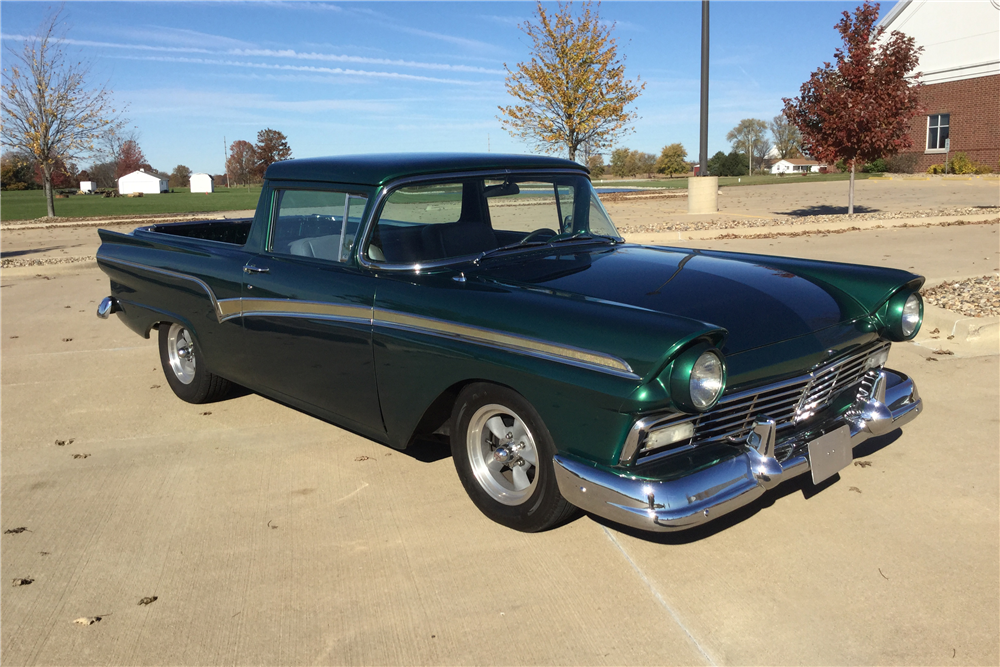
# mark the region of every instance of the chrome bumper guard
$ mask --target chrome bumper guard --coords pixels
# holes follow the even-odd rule
[[[888,433],[908,423],[922,411],[922,403],[913,380],[899,372],[882,369],[866,401],[808,431],[807,435],[792,436],[792,454],[780,463],[775,457],[774,423],[762,417],[745,443],[743,453],[681,478],[670,480],[643,479],[626,473],[616,473],[576,459],[559,455],[554,458],[556,479],[561,493],[567,501],[584,510],[628,526],[650,531],[678,531],[700,525],[750,503],[782,482],[810,471],[807,443],[846,425],[849,429],[852,449],[869,438]]]

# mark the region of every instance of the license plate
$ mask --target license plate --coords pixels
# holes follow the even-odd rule
[[[835,430],[807,443],[813,484],[817,484],[831,477],[852,463],[853,457],[850,435],[850,427],[845,425]]]

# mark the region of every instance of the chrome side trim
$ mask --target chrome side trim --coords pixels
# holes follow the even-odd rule
[[[376,308],[374,316],[374,324],[392,328],[456,339],[501,348],[617,375],[638,381],[639,376],[633,372],[628,363],[618,357],[573,347],[555,344],[535,339],[428,317],[418,316]]]
[[[193,282],[203,289],[211,301],[217,320],[221,323],[237,317],[274,316],[320,319],[378,325],[466,341],[471,343],[492,346],[516,352],[615,375],[633,380],[640,379],[626,361],[614,356],[487,329],[393,311],[362,306],[290,299],[252,299],[232,298],[219,300],[207,284],[194,276],[122,260],[101,258],[110,264],[148,271],[173,278]]]
[[[372,324],[372,307],[290,299],[245,299],[240,300],[242,304],[242,311],[228,316],[226,319],[237,316],[247,317],[266,316],[296,317]]]
[[[911,378],[896,371],[882,370],[876,387],[860,409],[852,413],[832,417],[821,424],[795,436],[792,456],[780,462],[773,457],[774,423],[764,418],[756,421],[750,438],[742,446],[743,451],[730,458],[680,478],[658,479],[654,476],[640,477],[630,472],[607,470],[587,461],[557,454],[553,459],[556,479],[560,492],[567,501],[587,511],[628,526],[650,531],[677,531],[700,525],[750,503],[770,489],[811,469],[808,450],[808,442],[849,425],[851,448],[855,447],[871,437],[889,432],[910,422],[922,411],[922,401]]]
[[[102,257],[98,257],[98,262],[102,261],[112,265],[128,268],[143,270],[176,279],[192,282],[196,284],[203,289],[211,301],[213,309],[219,322],[223,322],[224,311],[210,286],[199,278],[186,274],[147,265],[135,263],[124,260]],[[228,299],[225,301],[233,301],[236,299]]]

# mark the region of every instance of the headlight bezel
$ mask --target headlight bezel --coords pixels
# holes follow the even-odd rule
[[[923,321],[924,311],[924,302],[918,290],[902,289],[891,296],[884,307],[883,323],[886,327],[887,336],[894,341],[905,341],[913,339],[920,330]],[[915,314],[916,321],[910,329],[910,323]],[[916,314],[912,311],[916,308]]]
[[[669,389],[671,400],[676,408],[686,413],[702,413],[711,410],[718,402],[726,389],[727,371],[724,354],[709,342],[703,342],[692,346],[681,352],[672,363],[669,378]],[[708,402],[692,393],[693,375],[698,367],[704,368],[708,361],[710,366],[716,360],[718,364],[718,389]],[[714,356],[715,360],[709,359]]]

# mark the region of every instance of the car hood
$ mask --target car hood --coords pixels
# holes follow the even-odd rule
[[[854,299],[830,284],[792,272],[782,266],[779,258],[745,256],[730,258],[723,253],[705,253],[695,250],[623,245],[581,249],[561,249],[550,254],[534,253],[518,256],[502,262],[489,262],[480,267],[481,277],[516,288],[547,291],[558,296],[598,299],[699,321],[725,329],[729,332],[722,352],[730,355],[806,335],[867,315],[869,311]]]

